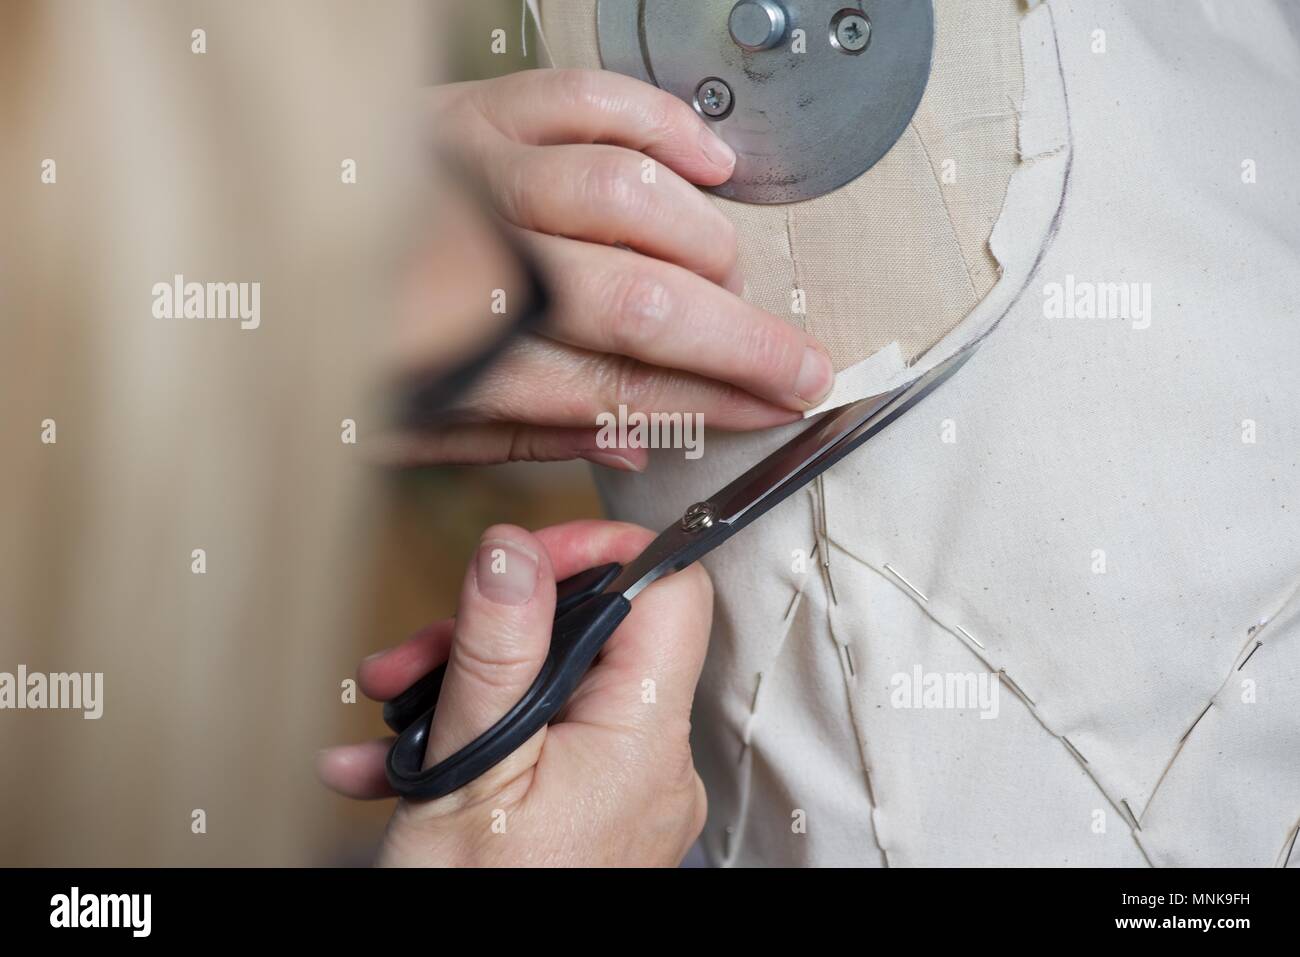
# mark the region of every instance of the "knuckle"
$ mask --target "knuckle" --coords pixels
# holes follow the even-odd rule
[[[670,142],[677,139],[699,122],[693,110],[682,101],[664,91],[651,87],[647,87],[647,97],[641,109],[642,121],[647,132],[656,140]]]
[[[457,668],[480,686],[489,689],[513,689],[530,680],[540,664],[527,650],[516,634],[505,630],[496,630],[492,634],[475,636],[474,640],[460,640],[453,646],[453,654]]]
[[[481,143],[488,132],[497,129],[501,104],[508,91],[490,81],[455,84],[432,93],[429,102],[439,135],[437,141],[461,153],[470,152],[465,146],[470,143]],[[456,130],[456,136],[447,136],[444,131]]]
[[[646,214],[648,205],[652,198],[640,185],[639,172],[634,155],[615,149],[601,150],[601,155],[589,163],[583,172],[580,185],[579,198],[606,214],[614,210],[637,216]]]
[[[751,324],[742,354],[746,355],[752,372],[756,377],[765,381],[793,383],[798,373],[803,350],[795,338],[799,335],[794,329],[778,319],[766,318]]]
[[[486,92],[482,82],[462,82],[430,87],[423,91],[421,97],[429,112],[435,116],[455,111],[460,111],[477,105]]]
[[[612,284],[610,305],[605,314],[605,338],[614,352],[624,355],[633,354],[664,334],[672,308],[672,297],[667,283],[653,271],[641,267],[620,271]],[[625,367],[621,370],[625,381],[620,382],[620,395],[624,394],[624,389],[634,387],[637,395],[647,385],[644,374],[649,370],[637,363],[637,368]]]
[[[510,429],[508,438],[504,444],[506,449],[505,460],[513,462],[546,462],[574,458],[577,454],[558,432],[541,428],[535,428],[523,425],[512,425]]]
[[[530,181],[530,167],[524,163],[509,162],[496,182],[493,193],[499,213],[508,221],[528,229],[538,223],[538,201],[543,194],[536,189]]]
[[[719,213],[719,239],[713,249],[718,259],[718,268],[726,273],[737,266],[739,261],[739,232],[731,219]]]
[[[656,96],[649,99],[642,109],[642,119],[647,135],[657,141],[671,141],[682,127],[681,117],[676,108],[678,101],[670,98],[666,103],[664,97]]]
[[[537,461],[543,457],[543,445],[539,432],[516,425],[510,428],[507,457],[510,462],[528,462]]]
[[[691,207],[699,227],[694,234],[699,238],[690,245],[690,266],[696,272],[710,278],[723,279],[735,269],[739,261],[738,231],[732,221],[700,196],[700,200],[706,204],[706,208],[698,212]]]
[[[626,356],[610,356],[605,370],[606,382],[603,393],[609,396],[609,406],[626,405],[630,411],[644,411],[652,408],[660,387],[659,375],[652,367]]]
[[[553,93],[557,101],[573,107],[584,105],[592,100],[595,90],[595,71],[572,68],[560,68],[548,72],[553,86]]]

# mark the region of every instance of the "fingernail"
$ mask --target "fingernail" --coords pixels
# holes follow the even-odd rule
[[[382,650],[369,654],[362,659],[363,662],[369,662],[385,656],[391,649],[382,649]]]
[[[720,168],[728,170],[734,167],[736,160],[736,155],[732,148],[706,127],[701,133],[701,148],[705,155],[712,163]]]
[[[830,392],[834,377],[834,371],[830,358],[824,353],[809,346],[805,351],[795,386],[795,391],[798,398],[810,404],[816,404]]]
[[[476,563],[476,582],[479,593],[493,603],[515,606],[526,603],[533,595],[538,574],[538,559],[530,552],[513,542],[498,539],[483,541],[478,551]]]
[[[643,469],[629,459],[615,453],[604,451],[582,453],[582,458],[592,463],[622,471],[641,472]]]

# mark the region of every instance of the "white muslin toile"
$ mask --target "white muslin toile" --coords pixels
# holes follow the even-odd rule
[[[978,336],[983,346],[956,377],[856,453],[707,559],[717,590],[717,620],[695,711],[695,754],[711,800],[703,846],[713,863],[895,865],[1276,865],[1300,863],[1292,848],[1300,811],[1300,182],[1293,173],[1300,145],[1300,14],[1283,2],[1047,2],[1030,4],[1019,23],[1023,100],[1017,102],[1017,162],[988,245],[1001,274],[959,322],[915,359],[893,348],[843,371],[832,405],[908,379]],[[760,435],[709,434],[702,461],[661,449],[645,475],[601,478],[612,515],[659,528],[783,442],[799,425]],[[901,675],[997,686],[996,706],[900,707]],[[852,323],[851,305],[838,303],[834,324]]]

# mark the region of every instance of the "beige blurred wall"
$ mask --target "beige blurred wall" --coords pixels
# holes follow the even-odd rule
[[[357,418],[362,443],[379,422],[370,399],[376,373],[366,360],[381,332],[405,213],[413,209],[408,91],[435,74],[432,52],[441,44],[460,73],[488,74],[524,65],[490,57],[486,25],[519,36],[518,4],[235,0],[178,4],[162,0],[7,2],[0,10],[0,160],[6,224],[0,250],[0,671],[104,672],[104,715],[88,722],[77,712],[0,710],[0,865],[279,864],[365,862],[390,809],[336,799],[315,783],[311,764],[317,747],[381,731],[377,706],[340,701],[358,658],[452,608],[454,590],[479,527],[503,519],[531,526],[597,511],[581,467],[436,470],[386,478],[365,465],[359,449],[340,442],[340,420]],[[199,281],[260,281],[263,325],[256,330],[150,316],[150,286],[179,272]],[[358,159],[359,183],[342,187],[338,167],[344,156]],[[39,181],[44,158],[57,160],[57,183]],[[206,549],[207,573],[192,574],[191,550]],[[206,29],[207,53],[190,52],[194,28]],[[41,443],[41,422],[57,421],[57,443]],[[193,811],[206,815],[206,833],[192,833]]]
[[[378,535],[356,652],[358,657],[390,644],[435,619],[453,614],[463,573],[483,528],[502,521],[533,529],[571,520],[601,516],[603,510],[585,462],[538,464],[518,464],[487,468],[435,468],[390,475],[377,522]],[[445,0],[436,6],[452,15],[445,34],[445,76],[452,80],[479,80],[536,67],[538,47],[535,26],[528,21],[526,43],[520,41],[522,0]],[[391,802],[363,805],[337,799],[337,804],[350,822],[341,847],[359,848],[363,856],[377,839],[391,809]],[[350,733],[355,739],[387,732],[375,709],[365,708]],[[491,36],[497,28],[507,31],[506,53],[492,53]]]

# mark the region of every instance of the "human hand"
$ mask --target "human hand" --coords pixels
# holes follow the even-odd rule
[[[702,829],[707,801],[693,764],[689,740],[691,702],[703,662],[711,622],[712,588],[702,567],[694,565],[644,590],[558,717],[504,761],[456,792],[428,803],[399,802],[384,838],[378,862],[395,866],[677,865]],[[509,525],[486,530],[463,584],[457,618],[438,622],[399,645],[363,661],[357,675],[363,692],[376,700],[389,700],[443,661],[448,664],[424,766],[445,758],[488,728],[526,692],[546,656],[555,604],[555,581],[606,562],[629,562],[653,537],[650,531],[619,522],[579,521],[530,533]],[[318,774],[327,785],[350,798],[392,797],[383,769],[390,738],[329,749],[318,758]]]
[[[484,464],[515,459],[549,460],[581,457],[621,469],[643,469],[648,454],[642,449],[601,450],[596,443],[596,416],[605,411],[701,413],[708,426],[734,430],[765,428],[794,421],[828,394],[834,374],[827,350],[795,326],[742,300],[735,227],[695,185],[722,184],[733,172],[735,155],[688,105],[651,85],[608,71],[537,70],[486,81],[450,85],[432,91],[432,122],[444,146],[482,177],[496,212],[540,264],[554,297],[546,328],[520,337],[448,416],[450,424],[388,443],[386,458],[406,464]],[[422,282],[433,288],[415,301],[438,302],[454,252],[423,259]],[[418,308],[411,311],[406,341],[427,335]],[[472,265],[461,264],[456,275],[463,278]]]

